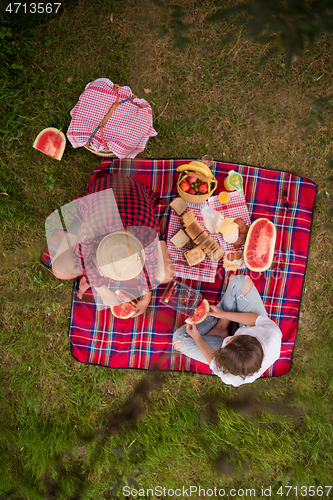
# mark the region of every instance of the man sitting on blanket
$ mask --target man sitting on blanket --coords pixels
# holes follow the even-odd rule
[[[86,290],[91,287],[97,292],[105,306],[112,306],[120,303],[116,294],[106,286],[111,281],[125,281],[137,277],[137,285],[142,296],[137,303],[134,317],[144,313],[150,301],[152,290],[161,283],[166,283],[173,278],[174,268],[164,241],[159,241],[159,224],[153,212],[160,199],[145,185],[123,174],[110,174],[94,181],[85,192],[84,196],[75,200],[76,210],[74,218],[53,259],[52,268],[54,275],[60,279],[71,279],[81,276],[78,295],[80,299]],[[112,262],[105,262],[105,256],[113,257]]]
[[[197,326],[193,324],[185,324],[173,334],[173,344],[174,348],[189,357],[209,365],[213,372],[221,378],[224,383],[236,386],[252,382],[258,378],[279,358],[280,354],[282,333],[278,326],[269,318],[258,292],[250,278],[244,275],[237,275],[232,278],[221,302],[216,306],[212,306],[208,317]],[[228,336],[228,327],[231,321],[238,322],[240,327],[233,336]]]

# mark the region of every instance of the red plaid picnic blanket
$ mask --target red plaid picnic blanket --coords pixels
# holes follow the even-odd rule
[[[212,170],[219,183],[217,192],[221,191],[223,180],[229,170],[234,169],[243,175],[245,196],[252,221],[261,217],[269,218],[277,227],[276,250],[272,267],[261,274],[251,272],[247,269],[241,271],[251,277],[260,293],[269,315],[279,326],[283,334],[281,356],[263,376],[280,376],[290,371],[297,330],[300,304],[310,238],[313,208],[316,195],[316,186],[312,181],[285,172],[219,162],[215,162]],[[205,374],[211,374],[209,366],[190,359],[173,350],[171,343],[173,331],[184,323],[185,317],[181,312],[175,312],[158,302],[167,285],[163,285],[154,291],[151,302],[145,314],[134,319],[124,320],[113,318],[108,310],[97,311],[92,294],[84,294],[84,301],[77,298],[78,281],[74,288],[70,329],[69,333],[73,356],[81,362],[103,365],[114,368],[161,369],[165,370],[192,371]],[[166,201],[156,208],[162,230],[166,229],[171,209],[167,206],[177,195],[175,186],[177,177],[176,168],[185,160],[155,160],[141,159],[116,161],[104,160],[95,171],[90,182],[102,175],[115,171],[125,172],[148,186]],[[178,279],[201,293],[210,303],[217,304],[227,287],[230,273],[224,271],[220,261],[214,283]],[[287,193],[288,209],[283,194],[285,188]]]
[[[178,231],[182,227],[180,221],[179,217],[172,209],[171,211],[167,234],[167,244],[170,255],[175,267],[175,276],[183,278],[213,283],[215,282],[217,270],[221,268],[218,262],[214,262],[207,257],[198,265],[191,267],[186,263],[183,252],[193,247],[193,243],[189,243],[180,250],[177,249],[170,240]],[[218,196],[213,196],[202,204],[187,203],[188,208],[184,213],[193,210],[199,223],[205,230],[209,234],[217,241],[224,251],[234,250],[233,245],[225,242],[221,234],[211,234],[205,226],[203,220],[201,213],[201,207],[205,205],[209,206],[215,210],[221,212],[225,218],[228,217],[232,218],[241,217],[248,226],[252,223],[249,214],[248,209],[244,195],[239,195],[236,191],[230,193],[230,199],[227,205],[222,205],[218,200]],[[243,263],[240,269],[246,269]]]
[[[136,98],[118,106],[103,129],[104,139],[109,149],[119,158],[133,158],[140,152],[144,150],[149,137],[157,135],[152,125],[152,111],[148,102],[143,99]],[[104,77],[88,83],[78,102],[70,112],[72,119],[66,135],[74,148],[84,146],[100,122],[116,99],[116,93],[112,82]],[[94,136],[90,144],[95,151],[100,151],[105,147],[102,141],[101,133],[99,130]],[[133,96],[129,86],[118,87],[119,102]]]

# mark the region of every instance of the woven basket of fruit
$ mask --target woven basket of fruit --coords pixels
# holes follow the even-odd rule
[[[190,163],[179,167],[176,170],[181,172],[177,181],[177,189],[179,196],[185,200],[186,202],[199,204],[207,200],[213,194],[217,187],[217,183],[216,179],[210,170],[209,167],[201,162],[194,161]]]

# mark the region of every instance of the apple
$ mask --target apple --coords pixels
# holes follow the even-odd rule
[[[190,190],[191,187],[189,182],[187,181],[189,180],[183,180],[180,184],[180,188],[184,191],[186,192]]]
[[[196,189],[191,188],[187,191],[189,195],[190,194],[196,195],[197,194],[195,190]]]
[[[192,176],[188,177],[188,180],[191,184],[196,182],[197,180],[197,178]]]
[[[206,182],[202,182],[199,186],[198,188],[201,194],[202,193],[207,193],[208,189],[208,184]]]

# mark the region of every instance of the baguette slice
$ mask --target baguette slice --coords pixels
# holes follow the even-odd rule
[[[223,249],[218,244],[218,248],[208,253],[207,252],[207,256],[213,261],[216,262],[220,260],[223,257],[224,253]]]
[[[179,249],[183,248],[186,244],[190,242],[190,239],[185,232],[181,229],[169,240],[174,244],[174,246],[178,249]]]
[[[202,233],[193,240],[196,245],[200,245],[204,243],[207,238],[209,238],[209,236],[204,230],[203,233]]]
[[[185,226],[188,225],[195,220],[197,220],[195,215],[193,211],[194,210],[190,210],[190,211],[184,214],[180,219],[181,223]]]
[[[198,246],[197,246],[195,247],[194,247],[190,250],[183,253],[184,257],[187,262],[191,267],[196,265],[203,261],[205,259],[205,255],[202,249]]]
[[[214,248],[216,242],[212,236],[210,236],[200,245],[203,250],[206,251]]]
[[[203,233],[205,231],[204,230],[197,220],[194,220],[190,225],[185,227],[185,230],[189,237],[193,240]]]

